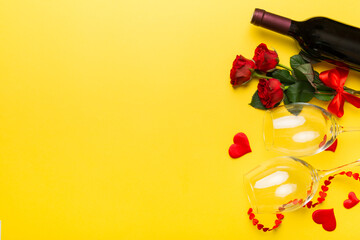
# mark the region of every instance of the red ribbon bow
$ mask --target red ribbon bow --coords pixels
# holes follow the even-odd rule
[[[360,108],[360,98],[357,97],[343,90],[344,85],[349,72],[348,69],[337,68],[322,72],[319,76],[322,82],[327,86],[337,91],[337,93],[328,106],[328,110],[339,117],[339,118],[343,116],[344,112],[343,105],[344,107],[345,100],[353,105],[358,108]]]

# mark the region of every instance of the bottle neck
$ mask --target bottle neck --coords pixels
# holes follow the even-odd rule
[[[293,21],[291,19],[267,12],[265,10],[259,9],[255,9],[251,21],[252,24],[277,32],[282,34],[291,36],[290,29],[291,31],[291,26]]]

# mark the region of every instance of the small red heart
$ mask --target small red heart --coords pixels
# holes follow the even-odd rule
[[[327,195],[325,192],[321,192],[320,190],[319,194],[321,198],[325,198]]]
[[[277,218],[277,219],[282,220],[284,217],[284,215],[282,214],[276,214]]]
[[[322,227],[327,231],[331,231],[335,230],[336,226],[336,221],[334,213],[334,209],[320,209],[313,212],[312,217],[313,221],[318,224],[322,224]]]
[[[238,158],[252,151],[250,147],[249,141],[246,135],[245,134],[241,132],[241,133],[236,134],[233,139],[234,144],[231,145],[228,152],[229,152],[230,157],[234,158]]]
[[[323,185],[324,186],[321,186],[322,191],[324,192],[328,191],[329,188],[327,186]]]
[[[354,192],[350,192],[348,195],[348,198],[350,199],[346,199],[343,204],[345,208],[349,209],[353,207],[359,203],[359,199],[356,196]]]
[[[276,221],[275,219],[275,225],[277,225],[277,226],[281,224],[282,222],[282,221],[277,219]]]
[[[326,151],[330,151],[335,152],[336,148],[337,148],[337,144],[338,140],[336,139],[332,145],[331,145],[326,149],[324,150]]]
[[[260,231],[264,226],[263,224],[258,224],[257,227]]]
[[[253,209],[251,208],[250,207],[247,214],[250,215],[248,214],[252,213]]]
[[[353,172],[350,171],[346,172],[346,175],[349,177],[353,176],[352,175],[352,173]]]
[[[312,204],[312,201],[310,201],[305,205],[309,208],[311,208]]]
[[[357,180],[359,179],[359,173],[354,173],[353,176],[354,179]]]
[[[333,178],[334,180],[334,176],[329,176],[328,179],[330,182]]]
[[[251,220],[255,218],[255,214],[254,213],[250,213],[249,218]]]
[[[325,186],[330,185],[332,183],[328,180],[325,180],[324,182]]]
[[[320,197],[320,198],[317,199],[319,203],[322,203],[325,199]]]
[[[262,230],[265,232],[266,232],[270,229],[268,228],[263,228]]]
[[[254,218],[253,221],[253,225],[257,225],[259,221],[259,220]]]

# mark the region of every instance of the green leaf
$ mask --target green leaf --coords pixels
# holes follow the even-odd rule
[[[300,114],[303,108],[303,106],[297,105],[293,106],[295,105],[285,105],[286,109],[292,114],[296,116]]]
[[[293,69],[294,69],[303,64],[308,63],[299,55],[295,55],[291,57],[290,60],[290,64]]]
[[[277,70],[272,73],[272,77],[277,79],[282,83],[286,85],[293,84],[295,83],[296,79],[291,75],[289,71],[285,70]]]
[[[320,73],[314,70],[313,73],[314,71],[314,83],[317,84],[323,84],[319,77],[320,74],[318,74]]]
[[[311,84],[313,84],[314,80],[314,72],[310,63],[306,63],[306,64],[299,65],[298,67],[294,69],[294,72],[297,79],[301,81],[307,81]]]
[[[253,96],[252,99],[251,103],[250,104],[251,106],[257,109],[266,110],[265,106],[262,103],[258,95],[258,91],[256,91]]]
[[[324,92],[326,91],[319,93],[315,93],[314,97],[315,96],[318,99],[322,101],[331,101],[334,97],[335,95],[332,94],[332,92]]]
[[[319,84],[318,86],[317,84],[317,89],[318,91],[327,92],[336,93],[334,92],[336,91],[331,88],[323,84]]]
[[[285,93],[284,96],[283,100],[285,105],[292,103],[288,100],[288,98],[286,94]]]
[[[315,89],[313,88],[309,82],[303,81],[298,81],[294,84],[289,86],[285,93],[290,103],[298,102],[307,102],[311,100],[314,96]]]

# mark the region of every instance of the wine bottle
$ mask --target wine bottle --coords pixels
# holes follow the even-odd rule
[[[254,13],[251,20],[252,24],[289,36],[295,39],[303,50],[312,58],[316,60],[323,60],[342,67],[348,67],[360,71],[360,29],[352,26],[341,23],[325,17],[315,17],[301,22],[297,21],[267,12],[261,9],[255,9]]]

